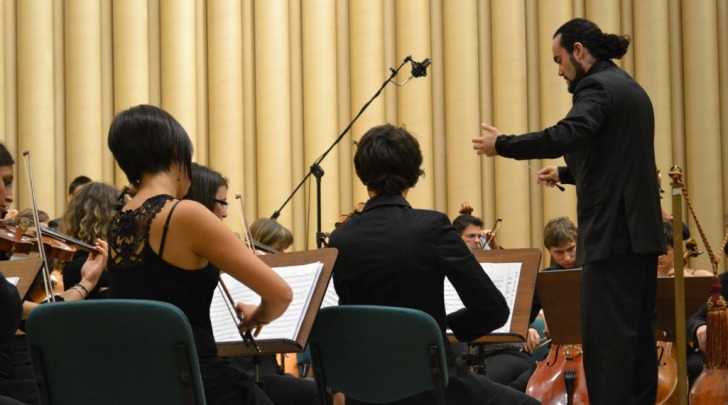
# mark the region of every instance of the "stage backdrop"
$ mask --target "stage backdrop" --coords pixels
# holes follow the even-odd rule
[[[15,208],[30,206],[28,181],[22,151],[30,150],[39,206],[53,217],[63,213],[69,181],[80,174],[121,187],[126,181],[106,147],[107,130],[115,113],[141,102],[160,106],[173,114],[185,126],[195,145],[194,159],[223,173],[230,181],[231,210],[226,222],[235,231],[243,226],[233,196],[240,193],[248,219],[271,216],[392,73],[410,54],[415,61],[432,60],[427,76],[411,80],[401,88],[390,82],[322,162],[321,195],[322,231],[331,231],[337,218],[367,197],[352,168],[355,143],[369,127],[385,123],[405,126],[418,137],[425,156],[425,175],[409,196],[412,206],[442,211],[454,219],[462,202],[469,202],[488,227],[498,218],[504,219],[497,238],[504,247],[541,247],[544,222],[555,216],[575,216],[575,193],[571,186],[564,192],[539,187],[531,170],[563,160],[518,162],[505,159],[482,159],[473,152],[470,139],[480,135],[479,123],[492,123],[506,133],[521,133],[551,126],[567,113],[572,102],[550,53],[553,32],[572,17],[587,17],[598,23],[604,31],[632,36],[630,50],[619,63],[647,89],[656,110],[656,155],[667,197],[670,193],[666,173],[672,164],[680,164],[697,215],[715,251],[726,229],[728,170],[722,159],[728,152],[728,0],[110,0],[3,0],[0,5],[0,104],[0,136],[18,160]],[[279,220],[295,233],[294,250],[315,248],[316,184],[311,177],[282,209]],[[392,81],[401,84],[411,75],[409,62]],[[708,268],[706,254],[692,264]],[[664,198],[663,207],[672,212],[670,198]],[[694,220],[687,218],[694,235],[698,234]]]

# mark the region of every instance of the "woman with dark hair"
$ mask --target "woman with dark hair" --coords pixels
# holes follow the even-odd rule
[[[450,328],[459,341],[467,342],[488,334],[506,322],[509,312],[505,299],[482,268],[444,214],[434,211],[412,208],[406,199],[407,193],[424,173],[421,167],[423,159],[417,140],[404,129],[387,124],[370,129],[360,140],[354,158],[356,173],[366,187],[370,197],[362,212],[334,230],[329,238],[329,246],[339,249],[333,278],[340,305],[371,305],[396,306],[421,310],[432,316],[440,326],[443,337]],[[448,380],[446,395],[448,404],[536,404],[535,400],[511,388],[491,381],[480,375],[470,374],[464,364],[456,364],[454,355],[447,344]],[[463,304],[463,308],[450,314],[445,313],[444,278],[451,282]],[[434,404],[434,395],[429,391],[397,402],[397,404]],[[347,398],[347,405],[357,403]]]
[[[118,201],[119,191],[110,185],[98,182],[90,182],[78,190],[67,206],[64,215],[60,218],[59,231],[64,234],[90,244],[98,238],[106,238],[107,231],[111,221],[118,211]],[[71,261],[64,264],[62,273],[64,286],[73,286],[81,279],[81,267],[89,253],[78,250]],[[108,298],[108,275],[104,272],[93,290],[89,291],[88,299]]]
[[[252,379],[256,377],[256,370],[261,382],[261,388],[272,402],[276,405],[313,405],[318,404],[318,399],[315,382],[305,379],[295,378],[289,375],[283,375],[283,371],[277,363],[276,355],[265,355],[261,356],[240,356],[227,358],[231,364]],[[226,179],[218,172],[206,166],[192,163],[192,178],[190,190],[184,198],[199,202],[208,207],[221,221],[226,217],[227,197],[228,188]],[[257,238],[252,225],[251,232],[255,241],[262,243]]]
[[[208,167],[192,162],[192,181],[188,193],[184,198],[198,202],[222,219],[226,218],[228,205],[227,198],[228,180],[219,173]]]
[[[110,251],[109,278],[112,298],[148,299],[168,302],[180,308],[189,320],[195,339],[207,404],[242,404],[271,403],[258,386],[217,354],[210,317],[210,306],[221,269],[262,297],[259,305],[239,303],[235,306],[243,320],[238,326],[241,333],[258,333],[263,326],[282,315],[292,298],[291,288],[269,267],[261,261],[207,208],[196,201],[180,200],[189,191],[192,175],[191,170],[192,142],[182,126],[167,112],[155,106],[140,105],[121,112],[113,119],[108,137],[109,148],[134,189],[135,193],[113,220],[108,230]]]
[[[0,404],[37,403],[38,397],[25,336],[15,333],[20,323],[37,304],[29,301],[22,301],[16,288],[12,285],[0,273]],[[79,281],[62,293],[55,296],[55,301],[76,301],[84,299],[96,285],[99,277],[106,265],[106,243],[102,240],[96,239],[89,242],[94,245],[98,252],[88,256],[81,268]],[[5,146],[0,143],[0,210],[6,212],[14,200],[12,189],[14,178],[14,160]],[[4,251],[2,260],[8,259]]]

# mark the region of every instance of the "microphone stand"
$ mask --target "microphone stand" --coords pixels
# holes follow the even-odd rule
[[[284,202],[279,209],[272,214],[271,219],[277,219],[281,211],[308,179],[313,175],[316,179],[316,204],[317,227],[316,238],[317,248],[322,248],[325,239],[325,235],[322,231],[321,206],[321,179],[325,172],[320,165],[323,160],[330,152],[343,138],[350,130],[357,120],[368,107],[380,94],[389,82],[392,82],[402,67],[408,62],[413,62],[411,56],[407,56],[399,66],[395,69],[390,67],[391,75],[387,78],[376,92],[363,106],[358,113],[336,139],[314,163],[310,166],[310,170],[289,196]]]

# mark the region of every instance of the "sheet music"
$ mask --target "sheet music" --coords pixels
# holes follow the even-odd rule
[[[6,280],[11,284],[17,287],[18,283],[20,280],[20,278],[18,277],[7,277]]]
[[[481,267],[490,278],[498,289],[503,295],[510,310],[510,313],[507,322],[500,328],[491,333],[506,333],[510,332],[510,328],[522,264],[520,263],[481,263]],[[449,280],[445,279],[444,296],[445,301],[446,313],[450,313],[463,308],[463,304],[454,288]]]
[[[303,320],[305,311],[308,307],[317,281],[323,267],[323,263],[317,262],[309,264],[295,266],[273,267],[274,271],[289,284],[293,291],[293,300],[283,315],[264,327],[256,338],[258,340],[278,340],[282,339],[295,340]],[[214,336],[217,343],[226,343],[243,341],[237,329],[238,320],[218,287],[214,292],[210,313]],[[227,274],[223,273],[221,277],[236,302],[260,304],[260,297],[250,289]]]
[[[331,278],[328,283],[326,291],[322,301],[321,308],[332,306],[337,306],[339,303],[339,298],[335,290],[333,283],[333,278]]]

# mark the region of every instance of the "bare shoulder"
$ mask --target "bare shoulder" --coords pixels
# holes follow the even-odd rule
[[[201,204],[195,201],[189,200],[181,200],[176,205],[175,210],[172,215],[172,219],[174,226],[185,232],[204,233],[220,228],[226,228],[220,219],[215,216],[211,211]]]
[[[713,275],[712,271],[710,271],[702,269],[686,269],[685,272],[685,276],[702,277],[708,277],[713,276]]]

